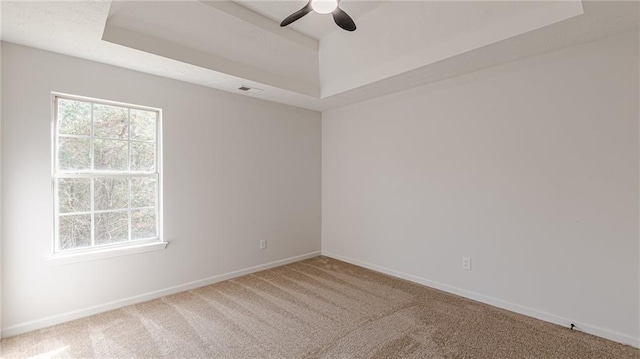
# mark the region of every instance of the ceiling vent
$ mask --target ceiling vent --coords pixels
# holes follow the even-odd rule
[[[252,93],[260,93],[264,92],[264,90],[256,88],[253,88],[245,86],[242,86],[238,88],[239,90]]]

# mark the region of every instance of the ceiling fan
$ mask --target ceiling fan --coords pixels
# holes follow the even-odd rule
[[[280,26],[283,27],[288,25],[298,20],[310,12],[313,11],[319,14],[327,14],[331,13],[336,24],[343,29],[347,31],[356,31],[356,25],[352,18],[338,6],[338,0],[309,0],[307,4],[301,9],[290,15],[281,22]]]

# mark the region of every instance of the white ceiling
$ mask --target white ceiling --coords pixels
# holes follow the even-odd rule
[[[356,21],[359,29],[352,34],[337,28],[330,17],[311,13],[290,27],[279,28],[280,20],[303,6],[305,1],[240,0],[236,2],[221,1],[127,2],[123,1],[35,2],[0,1],[2,26],[0,36],[2,40],[237,93],[240,85],[262,88],[265,93],[244,95],[316,110],[324,110],[440,80],[525,57],[638,28],[638,3],[630,1],[581,2],[576,0],[552,2],[451,1],[407,2],[399,1],[377,2],[346,0],[340,4]]]
[[[242,13],[234,12],[231,16],[229,12],[235,10],[250,11],[239,7],[220,7],[220,4],[231,5],[226,2],[208,2],[209,6],[197,1],[182,2],[166,1],[161,2],[123,1],[112,3],[102,39],[162,56],[178,60],[243,78],[247,78],[310,96],[319,96],[318,59],[317,39],[283,38],[282,34],[293,31],[277,27],[277,31],[267,31],[269,25],[275,25],[272,21],[266,22],[267,29],[261,24],[255,25],[256,19],[245,19]],[[184,57],[189,48],[198,52],[189,58]],[[155,40],[160,45],[153,49],[148,46]],[[132,41],[139,35],[146,36],[138,41]],[[114,31],[122,33],[121,37],[114,35]],[[188,21],[178,21],[174,19],[188,19]]]

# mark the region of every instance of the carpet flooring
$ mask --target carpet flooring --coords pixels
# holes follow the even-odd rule
[[[640,358],[640,350],[425,287],[325,257],[318,257],[307,260],[81,319],[2,340],[0,354],[3,358],[52,357],[99,358],[436,358]]]

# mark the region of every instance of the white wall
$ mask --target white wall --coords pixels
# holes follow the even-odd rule
[[[5,333],[14,333],[91,312],[84,309],[116,301],[121,304],[123,299],[262,264],[319,251],[320,243],[321,117],[319,113],[266,102],[176,81],[3,42],[2,47],[2,220],[2,326]],[[48,263],[52,238],[51,145],[50,114],[51,91],[55,91],[162,108],[164,117],[164,234],[170,245],[164,250],[81,263],[53,266]],[[259,251],[260,239],[268,239],[268,249]]]
[[[322,252],[560,324],[576,323],[580,329],[639,346],[639,146],[638,33],[627,34],[470,74],[451,80],[324,112],[322,130]],[[461,270],[462,256],[472,257],[472,271]]]

